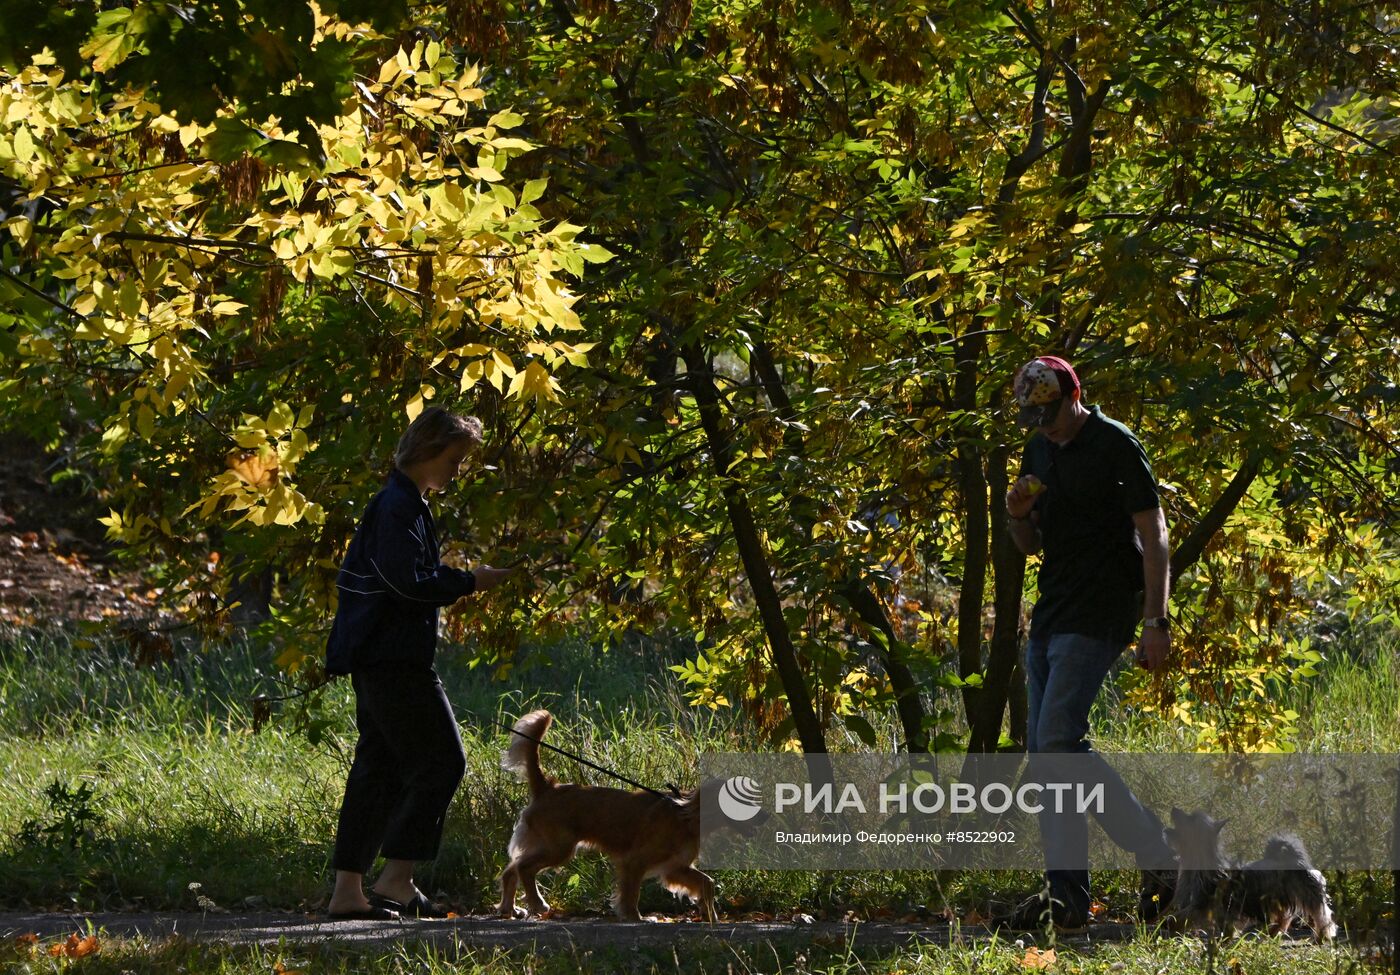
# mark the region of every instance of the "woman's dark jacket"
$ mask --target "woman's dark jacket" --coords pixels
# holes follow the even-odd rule
[[[439,563],[439,546],[431,511],[412,480],[395,469],[382,490],[372,499],[350,545],[337,578],[339,605],[327,646],[327,671],[331,674],[345,674],[368,667],[395,665],[408,669],[426,669],[432,667],[438,628],[438,609],[475,590],[474,574]]]

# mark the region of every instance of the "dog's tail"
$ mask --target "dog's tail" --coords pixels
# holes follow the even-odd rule
[[[540,709],[523,716],[514,724],[511,743],[502,758],[502,765],[504,769],[521,773],[528,784],[532,798],[545,790],[551,782],[543,773],[539,761],[539,744],[552,722],[552,715],[546,710]]]

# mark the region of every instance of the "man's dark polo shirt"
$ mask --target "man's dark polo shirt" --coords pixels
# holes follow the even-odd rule
[[[1032,614],[1031,637],[1043,638],[1059,634],[1081,634],[1127,645],[1134,640],[1140,619],[1144,582],[1141,545],[1131,515],[1160,507],[1157,489],[1148,458],[1134,434],[1125,425],[1105,417],[1096,405],[1073,441],[1062,447],[1037,432],[1024,449],[1021,474],[1035,474],[1047,488],[1035,501],[1042,544],[1042,561],[1038,580],[1039,596]]]

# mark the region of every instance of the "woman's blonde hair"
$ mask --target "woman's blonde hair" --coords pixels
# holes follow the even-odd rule
[[[464,442],[476,447],[483,442],[482,423],[474,416],[458,416],[441,407],[434,406],[424,410],[411,423],[398,442],[394,456],[394,464],[399,470],[438,456],[450,446]]]

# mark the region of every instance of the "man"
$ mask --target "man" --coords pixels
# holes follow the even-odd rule
[[[1169,873],[1173,861],[1158,818],[1141,804],[1107,763],[1093,752],[1087,739],[1090,709],[1108,673],[1126,646],[1137,640],[1136,663],[1152,672],[1164,670],[1172,646],[1168,621],[1169,553],[1166,526],[1150,465],[1141,444],[1129,429],[1083,403],[1079,379],[1071,365],[1059,357],[1041,356],[1019,369],[1014,384],[1019,424],[1036,429],[1025,449],[1020,476],[1004,498],[1012,536],[1022,553],[1043,555],[1025,659],[1028,687],[1028,746],[1032,776],[1056,767],[1105,786],[1109,815],[1099,818],[1112,841],[1134,853],[1145,874],[1139,913],[1149,921],[1170,901]],[[1045,813],[1040,821],[1046,856],[1046,889],[1005,919],[1007,926],[1034,928],[1049,922],[1072,929],[1087,923],[1090,904],[1086,817]],[[1036,758],[1048,754],[1076,755],[1072,760]]]

